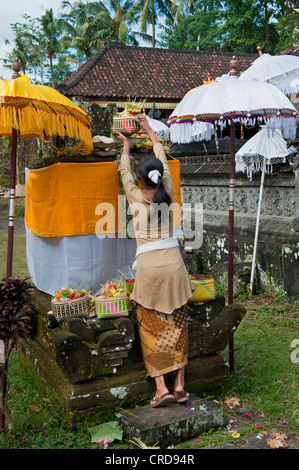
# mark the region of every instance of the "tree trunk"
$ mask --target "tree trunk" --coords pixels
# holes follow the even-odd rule
[[[54,76],[53,65],[53,58],[51,54],[49,58],[50,62],[50,67],[51,77],[52,87],[55,88],[56,88],[56,84]]]
[[[265,44],[266,52],[269,52],[269,18],[268,5],[268,1],[266,0],[265,3]]]
[[[155,1],[151,0],[152,16],[152,47],[155,48],[155,17],[154,2]]]

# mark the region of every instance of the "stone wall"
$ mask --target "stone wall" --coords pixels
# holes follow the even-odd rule
[[[265,175],[264,191],[261,214],[257,252],[257,270],[256,289],[283,289],[291,296],[299,296],[299,154],[294,157],[294,166],[286,164],[274,165],[272,174]],[[201,203],[203,207],[203,243],[200,251],[207,271],[219,277],[226,268],[228,249],[228,217],[229,195],[229,154],[212,155],[188,155],[186,147],[183,155],[176,151],[176,155],[181,163],[181,185],[182,203]],[[260,173],[254,174],[251,182],[244,173],[236,173],[235,183],[234,250],[235,268],[247,271],[249,282],[256,224],[256,218],[260,187]]]

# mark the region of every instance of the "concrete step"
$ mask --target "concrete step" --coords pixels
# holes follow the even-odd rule
[[[223,425],[224,421],[222,408],[214,403],[200,398],[195,395],[190,394],[188,401],[183,404],[173,403],[169,404],[165,407],[157,408],[152,408],[148,406],[125,410],[116,414],[116,418],[123,427],[123,434],[128,440],[136,437],[148,446],[157,446],[164,448],[187,440],[209,430]]]

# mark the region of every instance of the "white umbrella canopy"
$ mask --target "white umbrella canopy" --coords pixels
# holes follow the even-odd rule
[[[285,94],[288,95],[299,90],[299,57],[294,55],[277,55],[273,56],[269,54],[263,54],[255,60],[253,62],[247,70],[241,74],[240,79],[243,80],[248,80],[257,79],[263,82],[269,82]]]
[[[259,198],[257,212],[256,226],[253,253],[250,283],[250,292],[252,295],[254,279],[258,237],[261,211],[261,205],[263,197],[264,180],[267,169],[275,163],[284,163],[298,150],[293,146],[288,148],[286,142],[275,128],[269,125],[267,126],[263,126],[261,130],[242,146],[236,154],[236,171],[247,171],[247,176],[252,180],[252,173],[261,170],[261,178]]]
[[[171,140],[182,143],[188,143],[192,134],[192,127],[201,122],[214,123],[223,129],[233,121],[242,123],[246,126],[253,126],[257,123],[266,124],[270,119],[275,122],[275,126],[281,129],[283,136],[293,140],[296,135],[296,109],[289,99],[279,90],[269,83],[256,80],[244,80],[237,79],[231,80],[223,79],[209,85],[196,88],[185,96],[172,113],[170,117]]]
[[[280,134],[275,128],[268,125],[269,126],[262,126],[261,130],[258,132],[242,146],[236,154],[236,163],[235,172],[246,172],[250,180],[252,180],[252,174],[262,170],[265,162],[266,166],[266,172],[272,169],[272,165],[276,163],[282,163],[291,162],[291,158],[297,151],[294,145],[288,148],[286,142]]]
[[[157,120],[158,119],[153,119],[147,115],[146,116],[147,120],[150,126],[154,131],[157,135],[166,140],[168,140],[170,131],[169,127],[161,121]]]

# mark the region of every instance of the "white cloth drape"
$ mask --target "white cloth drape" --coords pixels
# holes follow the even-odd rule
[[[125,280],[119,273],[118,269],[129,278],[132,278],[130,269],[135,258],[136,248],[136,239],[99,238],[95,235],[85,235],[62,237],[52,237],[46,238],[38,236],[26,229],[26,250],[28,270],[34,285],[40,290],[49,294],[53,295],[63,287],[81,288],[94,294],[99,292],[102,284],[109,280]]]

